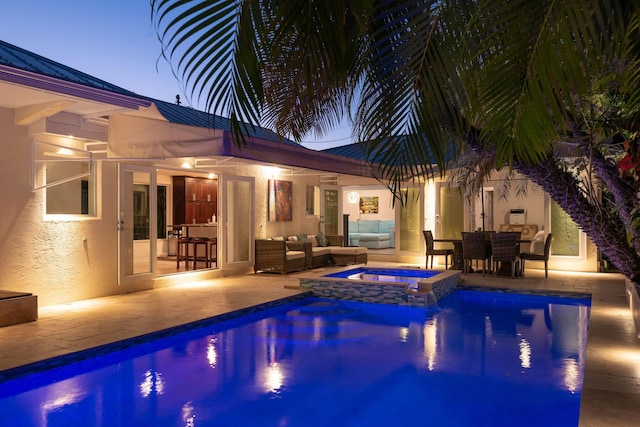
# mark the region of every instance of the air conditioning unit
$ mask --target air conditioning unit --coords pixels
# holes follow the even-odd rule
[[[510,209],[509,214],[509,223],[512,224],[526,224],[526,214],[525,209]]]

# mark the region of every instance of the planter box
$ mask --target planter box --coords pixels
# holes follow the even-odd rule
[[[0,291],[0,327],[33,321],[37,320],[38,316],[37,296],[27,293],[4,291]]]

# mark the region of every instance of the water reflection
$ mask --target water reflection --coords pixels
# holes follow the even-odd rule
[[[144,379],[140,385],[140,391],[141,395],[145,398],[153,394],[159,395],[163,394],[164,390],[164,382],[162,374],[151,370],[147,370],[144,374]]]

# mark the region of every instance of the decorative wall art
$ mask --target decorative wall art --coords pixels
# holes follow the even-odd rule
[[[378,196],[372,197],[360,197],[360,213],[365,214],[378,214]]]
[[[268,180],[268,216],[269,222],[292,221],[292,181],[272,180]]]

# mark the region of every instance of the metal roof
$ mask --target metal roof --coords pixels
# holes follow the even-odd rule
[[[367,143],[360,142],[337,147],[334,147],[322,150],[323,152],[362,161],[374,163],[380,163],[379,156],[385,153],[392,152],[398,165],[402,164],[409,166],[415,163],[411,157],[412,147],[408,146],[405,151],[401,145],[412,144],[405,135],[400,135],[392,138],[389,138],[369,153],[367,153]],[[425,139],[422,149],[426,150],[432,164],[436,164],[431,148]],[[453,145],[449,145],[445,154],[448,162],[454,158],[454,149]],[[397,156],[392,150],[398,150]]]
[[[164,118],[171,123],[211,129],[218,129],[230,134],[232,131],[230,119],[191,108],[140,95],[62,64],[0,40],[0,67],[21,71],[26,74],[45,77],[50,80],[66,82],[77,87],[83,87],[103,93],[112,94],[140,101],[127,104],[128,108],[135,109],[153,103]],[[231,156],[252,160],[281,163],[324,171],[366,176],[371,176],[367,164],[362,161],[364,157],[333,155],[329,152],[325,153],[307,148],[268,129],[256,126],[246,133],[247,138],[253,141],[241,150],[234,146],[230,146]],[[23,85],[37,87],[37,83],[30,79],[14,81]],[[69,92],[78,96],[88,96],[82,91]],[[58,91],[57,86],[46,86],[45,90]],[[274,146],[274,142],[283,143]]]
[[[156,105],[161,114],[168,120],[173,123],[199,127],[218,129],[228,132],[232,132],[231,123],[230,119],[217,115],[215,115],[200,111],[187,106],[183,106],[159,100],[152,100]],[[295,142],[282,137],[270,130],[265,128],[255,126],[247,131],[247,136],[250,137],[268,141],[279,142],[289,145],[306,148]]]
[[[87,74],[49,59],[0,40],[0,64],[27,71],[95,88],[123,95],[144,98],[132,92]]]
[[[62,64],[0,40],[0,64],[34,73],[51,77],[90,87],[137,98],[155,103],[162,115],[169,121],[173,123],[200,127],[220,129],[231,133],[231,121],[224,117],[203,112],[186,106],[182,106],[140,95]],[[271,141],[282,142],[288,145],[302,147],[300,144],[280,136],[271,130],[259,127],[254,127],[247,132],[248,137]]]

